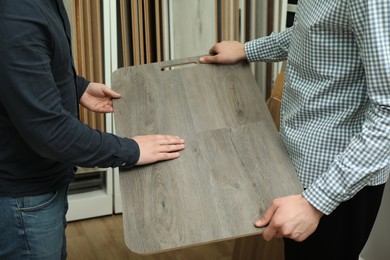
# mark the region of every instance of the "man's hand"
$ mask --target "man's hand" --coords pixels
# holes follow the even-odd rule
[[[112,90],[103,84],[99,83],[95,83],[91,82],[83,94],[80,100],[80,104],[91,111],[103,113],[109,113],[114,111],[112,99],[120,98],[120,94]]]
[[[159,161],[174,159],[179,157],[181,155],[177,152],[185,148],[183,139],[177,136],[165,135],[144,135],[142,136],[136,136],[132,138],[139,145],[140,153],[140,157],[136,165],[142,165],[152,163]]]
[[[231,64],[236,63],[242,60],[246,60],[247,59],[245,50],[245,46],[244,44],[237,41],[225,41],[215,44],[209,51],[210,54],[213,54],[213,56],[204,56],[200,58],[200,62],[203,63],[216,63]]]
[[[299,242],[304,240],[312,234],[316,229],[320,220],[320,219],[324,214],[315,208],[301,195],[293,195],[273,200],[270,206],[255,224],[255,226],[260,227],[268,226],[263,234],[264,239],[268,241],[274,238],[286,237]]]

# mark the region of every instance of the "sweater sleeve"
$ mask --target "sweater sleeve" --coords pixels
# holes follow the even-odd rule
[[[77,76],[76,81],[77,92],[78,96],[78,100],[80,100],[83,94],[88,86],[90,82],[90,81],[81,76]]]

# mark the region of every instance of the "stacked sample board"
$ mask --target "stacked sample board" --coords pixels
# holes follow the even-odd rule
[[[119,14],[118,14],[120,22],[118,24],[120,28],[119,55],[119,67],[126,66],[149,63],[163,60],[163,54],[163,1],[157,0],[119,0]]]

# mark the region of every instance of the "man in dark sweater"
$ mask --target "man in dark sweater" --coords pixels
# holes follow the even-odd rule
[[[131,139],[123,138],[107,133],[100,132],[78,121],[78,103],[95,112],[113,112],[112,99],[121,96],[102,84],[89,82],[85,79],[77,76],[73,65],[70,42],[70,26],[62,0],[1,0],[0,5],[0,170],[0,259],[55,259],[66,258],[66,245],[65,234],[67,203],[66,193],[68,184],[74,177],[74,166],[93,167],[130,167],[179,157],[178,151],[184,149],[184,142],[180,137],[164,135],[137,136]]]

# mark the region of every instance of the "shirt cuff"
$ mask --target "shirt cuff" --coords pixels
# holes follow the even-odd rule
[[[130,143],[130,149],[128,149],[128,157],[126,161],[119,167],[124,168],[130,168],[136,165],[136,164],[139,160],[140,156],[140,149],[138,144],[135,140],[126,138]]]
[[[328,215],[332,212],[338,207],[340,203],[331,199],[315,182],[311,186],[306,189],[305,189],[303,193],[303,197],[313,206],[320,211],[325,214]]]
[[[247,59],[250,62],[252,62],[256,61],[256,57],[255,55],[257,47],[256,46],[256,40],[252,40],[245,43],[244,48],[245,46],[245,51]]]
[[[84,78],[80,76],[77,76],[76,80],[77,88],[78,100],[80,100],[85,91],[88,86],[90,82]]]

